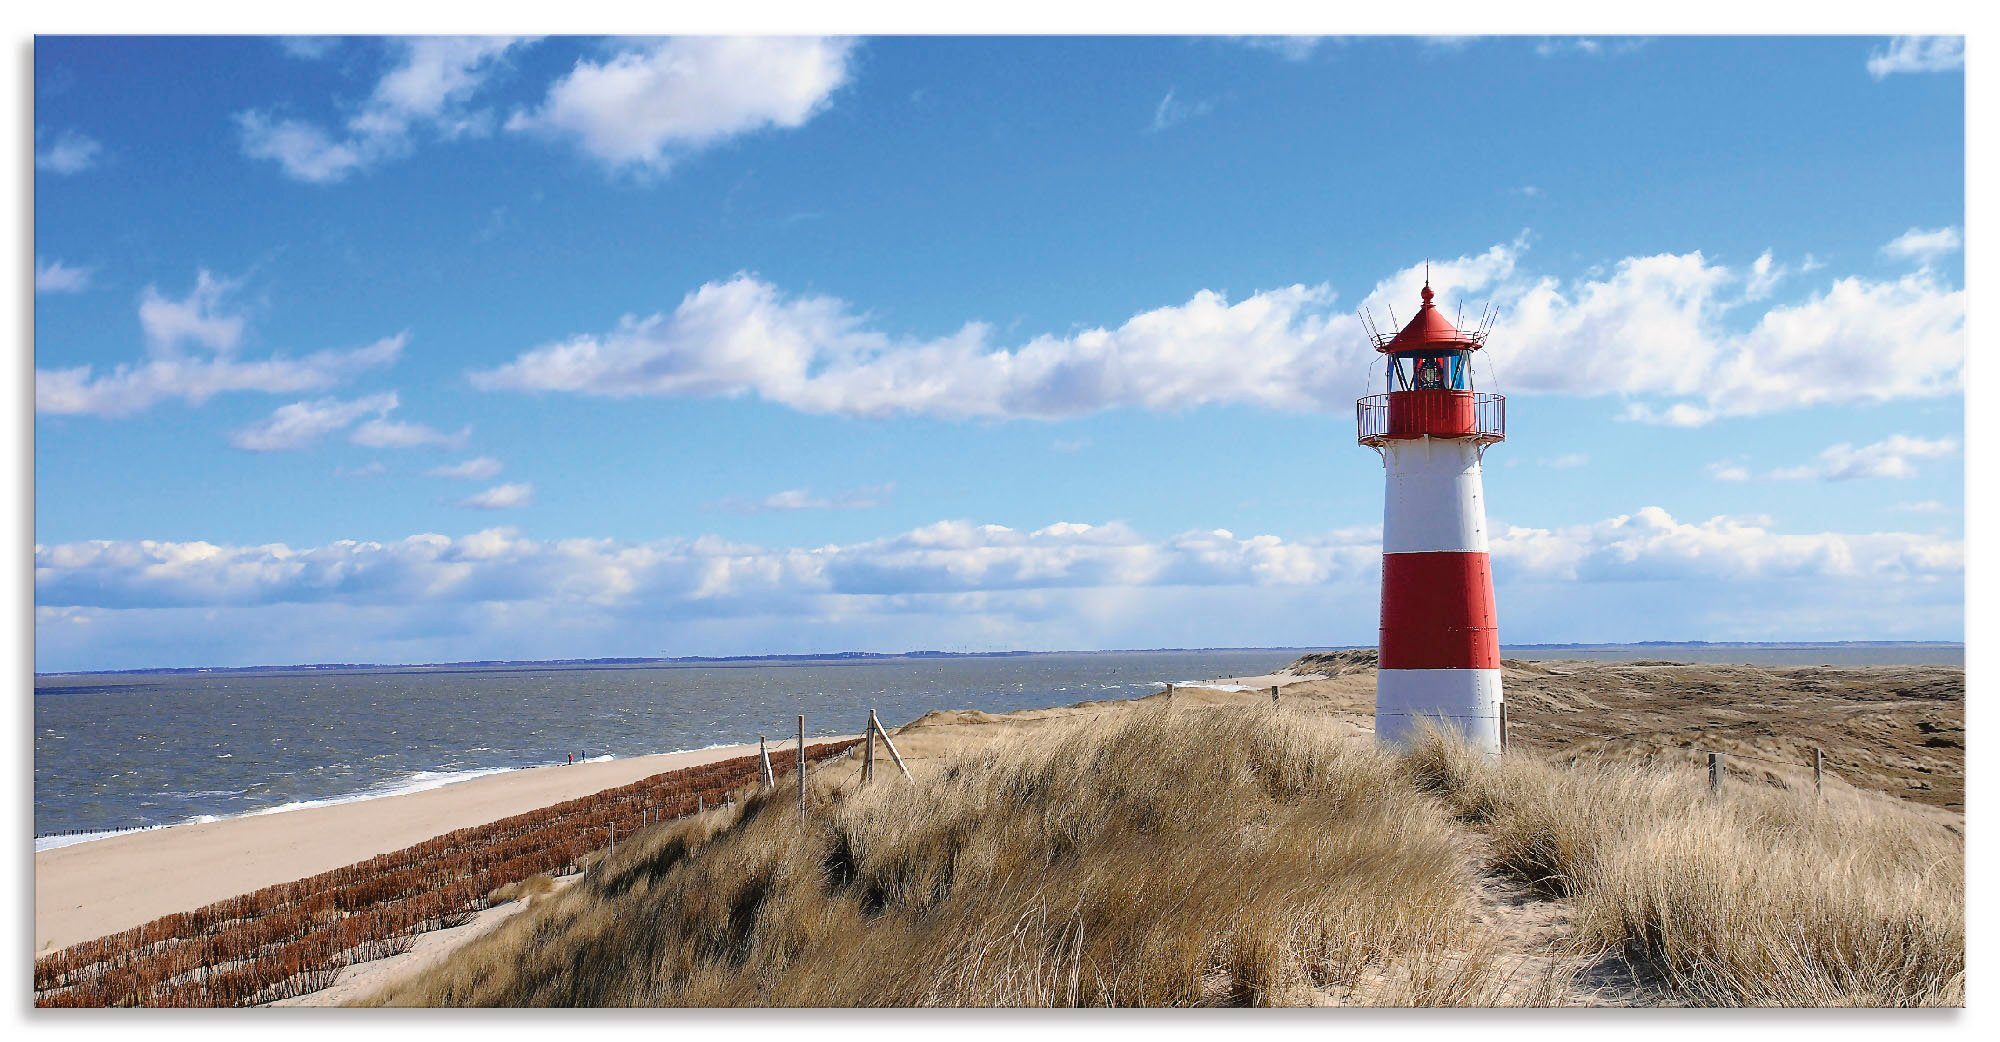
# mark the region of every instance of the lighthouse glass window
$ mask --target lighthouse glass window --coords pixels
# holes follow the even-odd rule
[[[1428,390],[1467,390],[1470,386],[1469,352],[1458,351],[1419,355],[1392,356],[1388,375],[1390,391]]]

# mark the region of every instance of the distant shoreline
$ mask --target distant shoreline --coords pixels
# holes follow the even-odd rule
[[[558,669],[701,668],[802,665],[830,665],[905,660],[971,659],[1060,655],[1111,655],[1261,651],[1308,653],[1366,648],[1373,645],[1328,645],[1171,648],[1017,650],[977,652],[918,650],[899,652],[842,651],[825,653],[724,656],[616,657],[533,660],[474,660],[428,663],[308,663],[279,665],[164,667],[36,672],[35,679],[105,676],[318,673],[369,674],[424,673],[432,674],[489,673]],[[1645,641],[1589,643],[1527,643],[1502,645],[1502,652],[1601,651],[1616,649],[1734,649],[1803,650],[1849,648],[1964,648],[1963,641],[1941,640],[1842,641]]]

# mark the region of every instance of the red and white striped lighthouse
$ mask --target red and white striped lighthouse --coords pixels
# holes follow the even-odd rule
[[[1494,600],[1483,499],[1481,462],[1485,449],[1505,437],[1504,398],[1473,388],[1471,362],[1487,331],[1463,332],[1436,309],[1427,278],[1417,315],[1394,336],[1370,332],[1386,363],[1386,393],[1365,396],[1357,403],[1358,441],[1379,451],[1386,473],[1376,730],[1380,743],[1403,743],[1414,737],[1425,719],[1461,734],[1475,747],[1497,756],[1503,745],[1504,710]]]

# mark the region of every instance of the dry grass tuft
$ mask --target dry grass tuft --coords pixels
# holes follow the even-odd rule
[[[1586,763],[1564,768],[1518,754],[1493,765],[1434,735],[1407,757],[1414,775],[1490,836],[1494,865],[1547,894],[1570,898],[1582,941],[1614,948],[1660,975],[1676,1000],[1707,1005],[1826,1006],[1957,1006],[1964,1002],[1964,865],[1959,836],[1897,802],[1865,793],[1842,793],[1823,804],[1811,795],[1762,786],[1733,785],[1714,797],[1697,771]]]
[[[1301,715],[1181,710],[1069,723],[1028,740],[1004,741],[911,784],[880,784],[856,791],[816,789],[810,818],[801,823],[789,794],[741,800],[735,812],[643,832],[568,891],[540,903],[445,965],[377,1000],[421,1005],[1135,1006],[1310,1003],[1334,992],[1420,1006],[1494,994],[1489,960],[1461,959],[1441,972],[1438,953],[1473,951],[1472,876],[1459,834],[1439,805],[1414,793],[1393,757],[1333,736],[1322,722]]]

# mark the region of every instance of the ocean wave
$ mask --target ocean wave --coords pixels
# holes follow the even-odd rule
[[[427,770],[412,772],[393,780],[350,793],[298,801],[221,816],[206,814],[168,824],[35,837],[35,848],[37,852],[143,831],[231,819],[263,816],[371,800],[431,790],[483,777],[533,769],[540,764],[463,770]],[[576,760],[577,764],[610,762],[620,757],[608,753]],[[729,747],[740,743],[725,742],[673,752],[696,752]],[[217,790],[205,795],[233,795]],[[203,795],[194,793],[174,793],[178,796]]]

